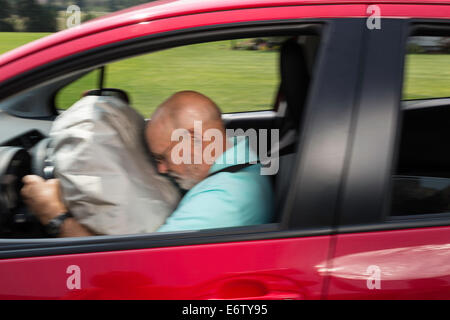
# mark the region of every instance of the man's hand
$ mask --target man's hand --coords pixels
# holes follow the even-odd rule
[[[23,178],[24,187],[21,190],[21,194],[24,201],[28,207],[38,218],[42,224],[46,225],[50,220],[67,211],[67,209],[61,199],[59,180],[55,179],[47,180],[35,175],[28,175]]]

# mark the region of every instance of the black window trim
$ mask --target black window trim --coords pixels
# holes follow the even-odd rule
[[[102,236],[82,238],[48,239],[0,239],[0,259],[37,256],[94,252],[187,245],[219,243],[241,241],[264,240],[327,235],[332,234],[331,222],[334,218],[334,203],[329,206],[331,210],[324,215],[330,217],[323,225],[310,227],[291,220],[291,212],[300,212],[298,204],[288,204],[297,198],[295,190],[299,187],[296,183],[292,183],[293,190],[281,215],[285,220],[277,224],[218,229],[137,235],[111,236]],[[155,50],[205,41],[214,41],[228,39],[233,35],[238,38],[260,34],[268,35],[285,34],[290,30],[298,34],[299,26],[312,25],[316,28],[318,24],[322,25],[321,37],[330,41],[329,33],[333,31],[332,26],[339,20],[340,29],[345,27],[349,32],[356,26],[350,22],[356,22],[357,26],[365,24],[365,19],[357,18],[348,18],[344,19],[300,19],[284,21],[254,22],[204,28],[197,28],[175,32],[170,32],[122,42],[106,46],[68,57],[30,71],[3,82],[0,86],[0,98],[5,97],[48,80],[89,68],[93,69],[117,59]],[[328,59],[328,55],[319,49],[318,65],[324,59]],[[316,116],[313,109],[309,115],[312,119]],[[325,117],[321,123],[334,120]],[[324,106],[321,114],[325,113],[328,106]],[[297,172],[295,179],[303,175]],[[309,31],[318,32],[317,28]],[[308,215],[315,215],[312,210]],[[319,93],[316,92],[310,100]],[[334,60],[341,58],[335,56]],[[299,146],[304,142],[300,141]],[[334,40],[335,44],[339,41]]]

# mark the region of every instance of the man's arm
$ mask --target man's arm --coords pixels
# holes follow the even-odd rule
[[[40,221],[44,225],[48,224],[53,219],[60,215],[64,214],[68,211],[61,199],[59,180],[55,179],[47,180],[35,175],[28,175],[23,178],[24,186],[21,191],[21,194],[25,203]],[[70,237],[93,236],[93,233],[73,218],[66,218],[61,226],[61,231],[59,237]]]
[[[85,227],[79,223],[76,219],[72,218],[67,218],[64,222],[61,227],[61,232],[59,236],[60,237],[77,237],[90,236],[94,236],[94,233],[93,233]]]

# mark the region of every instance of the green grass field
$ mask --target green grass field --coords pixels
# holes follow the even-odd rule
[[[149,115],[158,105],[173,93],[180,90],[195,90],[210,96],[224,112],[234,112],[270,109],[276,92],[279,80],[278,71],[278,56],[276,52],[264,51],[230,50],[230,41],[214,42],[214,43],[191,45],[153,53],[109,64],[106,70],[106,87],[125,89],[130,95],[133,106],[145,116]],[[450,55],[430,55],[410,54],[406,60],[406,76],[403,96],[406,100],[432,97],[450,97]],[[77,100],[83,91],[97,87],[97,74],[93,72],[66,87],[57,97],[56,103],[59,108],[68,108]],[[0,33],[0,54],[46,35],[41,33]]]
[[[403,97],[405,99],[418,99],[436,97],[450,97],[450,54],[410,54],[406,56],[405,67],[406,77],[405,77]]]
[[[12,32],[0,32],[0,54],[2,54],[13,49],[23,45],[27,43],[41,38],[50,34],[46,33],[32,33]]]

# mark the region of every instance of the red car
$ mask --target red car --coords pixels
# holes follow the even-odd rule
[[[272,224],[244,227],[133,235],[51,239],[33,236],[33,232],[25,228],[11,234],[0,228],[0,299],[450,299],[450,154],[448,146],[450,135],[450,63],[448,50],[450,33],[450,1],[279,0],[235,0],[153,2],[116,13],[46,37],[0,56],[0,146],[30,150],[48,134],[53,120],[59,114],[57,94],[90,72],[146,54],[171,59],[171,52],[214,43],[233,44],[241,56],[258,53],[260,58],[249,60],[255,72],[244,74],[249,87],[228,89],[232,81],[224,81],[217,85],[251,102],[264,98],[271,110],[255,111],[231,96],[237,112],[225,113],[224,118],[228,128],[280,129],[281,138],[288,127],[297,138],[280,158],[280,169],[273,179],[278,208]],[[267,79],[276,84],[270,93],[259,89],[266,85],[257,64],[265,58],[274,56],[273,69]],[[162,60],[162,74],[169,73],[173,60]],[[223,70],[233,72],[238,61],[230,60]],[[162,83],[171,84],[171,78],[154,84],[149,93]],[[14,219],[17,225],[26,214],[18,212]],[[213,55],[203,55],[200,60],[221,59]],[[207,83],[218,80],[203,74]],[[0,163],[6,168],[4,157],[0,152]],[[132,100],[139,93],[128,90]],[[428,85],[435,91],[425,91]]]

